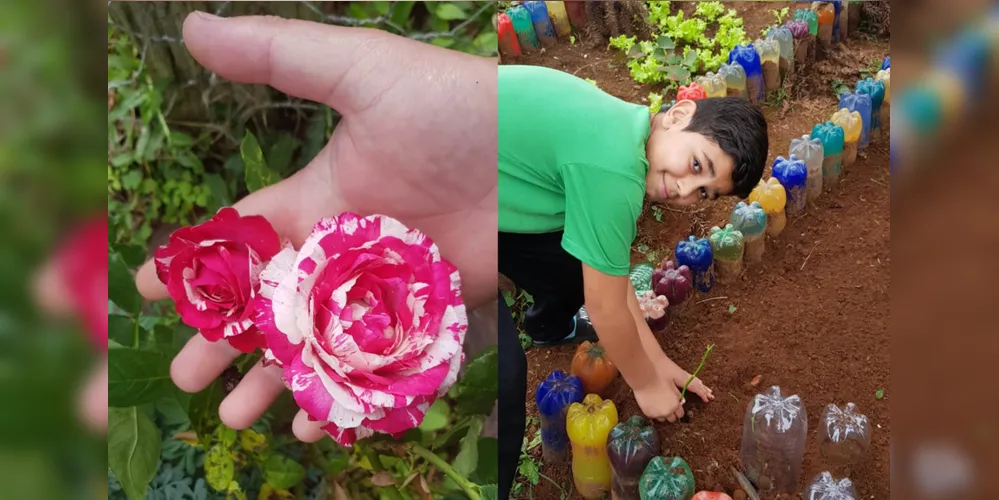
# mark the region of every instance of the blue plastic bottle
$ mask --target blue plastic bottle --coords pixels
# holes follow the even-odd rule
[[[728,64],[737,63],[745,70],[747,81],[747,90],[751,100],[755,103],[763,101],[765,88],[760,58],[753,43],[735,46],[730,52],[728,60]]]
[[[695,287],[699,292],[706,293],[712,289],[714,282],[714,271],[713,266],[714,258],[713,251],[710,241],[706,238],[697,238],[692,235],[685,240],[678,242],[675,251],[676,265],[681,266],[686,265],[693,273]]]
[[[807,199],[807,177],[808,173],[806,163],[793,155],[786,159],[779,155],[772,165],[772,176],[777,179],[785,189],[787,202],[785,212],[788,217],[800,215],[805,211]]]
[[[542,45],[546,47],[552,47],[557,43],[556,32],[549,16],[547,6],[544,1],[528,1],[523,3],[524,8],[529,12],[536,33]]]
[[[562,463],[568,461],[570,445],[566,428],[567,410],[572,403],[583,402],[584,392],[581,380],[575,376],[556,370],[538,385],[536,392],[536,403],[540,414],[543,457],[546,463]]]
[[[887,69],[889,69],[891,64],[890,61],[890,56],[887,56],[884,61],[881,68],[882,70]]]
[[[862,121],[862,126],[861,135],[858,144],[858,151],[866,148],[869,143],[872,121],[872,101],[871,96],[864,94],[857,94],[850,92],[844,92],[840,97],[839,108],[846,108],[851,111],[856,111],[861,115]]]
[[[885,95],[885,87],[883,81],[875,81],[871,77],[857,82],[856,93],[870,96],[871,100],[871,132],[879,131],[881,128],[880,120],[881,110]]]

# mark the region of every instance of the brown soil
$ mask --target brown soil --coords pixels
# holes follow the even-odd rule
[[[780,385],[784,391],[802,396],[810,419],[808,445],[799,485],[802,491],[812,476],[831,467],[821,459],[817,420],[826,404],[855,402],[872,422],[873,438],[868,458],[849,472],[862,498],[889,498],[889,402],[876,400],[875,392],[889,385],[890,190],[888,138],[873,143],[816,202],[810,202],[804,216],[788,218],[786,227],[777,240],[769,239],[763,263],[748,264],[742,278],[730,285],[717,284],[711,293],[697,295],[672,312],[669,332],[658,336],[668,356],[692,371],[709,343],[716,346],[701,376],[717,395],[713,403],[688,402],[689,423],[657,424],[663,455],[686,458],[696,477],[698,490],[724,490],[740,499],[729,467],[739,467],[738,455],[744,415],[751,398],[770,385]],[[796,78],[788,100],[763,106],[769,125],[770,163],[779,155],[786,155],[791,139],[809,132],[815,123],[827,120],[838,104],[829,84],[838,79],[852,86],[860,77],[859,70],[889,52],[888,41],[852,36],[847,45],[834,48],[828,59],[812,64]],[[662,89],[633,82],[621,56],[611,51],[565,45],[504,63],[543,65],[595,80],[601,89],[630,102],[646,103],[648,94]],[[706,235],[711,226],[725,224],[737,199],[704,203],[687,209],[667,207],[644,211],[633,251],[634,263],[648,258],[636,249],[647,247],[661,259],[687,234]],[[554,369],[568,370],[575,347],[529,349],[529,415],[538,415],[533,402],[533,388]],[[541,473],[548,477],[532,488],[532,498],[560,499],[573,488],[570,467],[543,465]],[[744,16],[746,32],[752,37],[773,20],[768,11],[783,6],[769,2],[732,4]],[[618,406],[620,420],[641,413],[628,386],[619,378],[607,392]],[[763,376],[757,386],[750,384],[755,376]],[[531,453],[540,456],[539,446]]]

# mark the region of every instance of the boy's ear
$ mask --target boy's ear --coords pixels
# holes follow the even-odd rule
[[[675,128],[682,129],[686,127],[696,110],[696,103],[691,100],[683,100],[678,102],[667,111],[666,115],[662,121],[662,126],[668,130]]]

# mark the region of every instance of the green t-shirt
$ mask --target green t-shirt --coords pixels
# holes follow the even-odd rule
[[[564,230],[562,248],[584,263],[608,275],[627,276],[630,263],[630,247],[636,235],[636,223],[643,205],[648,164],[645,149],[650,130],[650,115],[647,106],[628,103],[604,92],[587,81],[557,70],[534,66],[501,65],[499,69],[498,136],[499,231],[503,232],[535,234]]]

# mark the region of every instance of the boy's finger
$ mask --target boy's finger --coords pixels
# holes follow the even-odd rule
[[[199,334],[190,339],[171,364],[171,377],[175,384],[182,390],[189,393],[199,392],[208,386],[219,377],[226,368],[239,356],[240,352],[224,341],[212,343]]]
[[[265,366],[259,361],[246,375],[237,386],[222,402],[219,409],[220,418],[228,427],[239,430],[248,428],[262,416],[267,409],[286,388],[282,380],[282,369],[276,366]]]
[[[303,410],[299,410],[293,421],[293,433],[299,440],[308,443],[317,442],[325,436],[325,432],[321,428],[326,422],[310,420],[307,413]]]

